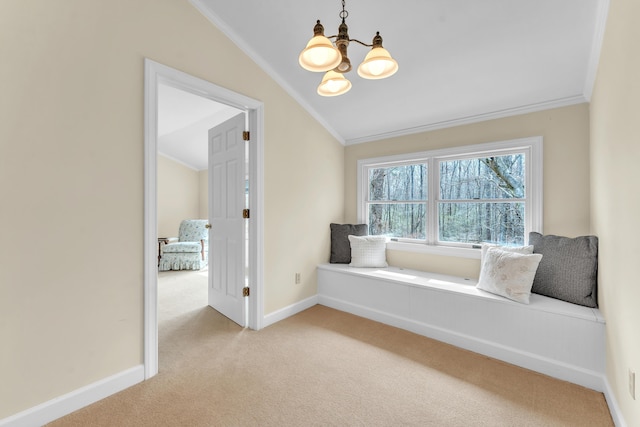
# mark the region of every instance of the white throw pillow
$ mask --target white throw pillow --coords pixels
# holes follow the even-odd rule
[[[480,278],[476,287],[485,291],[502,296],[521,303],[529,304],[530,295],[534,277],[542,256],[541,254],[522,254],[501,249],[489,247],[486,251],[484,260],[481,267]]]
[[[505,251],[524,254],[532,254],[534,249],[533,245],[523,246],[502,246],[495,244],[483,243],[481,249],[481,267],[484,262],[484,259],[488,248],[498,248]]]
[[[359,236],[349,235],[348,237],[351,247],[351,261],[350,266],[355,267],[387,267],[388,265],[386,261],[386,237],[382,236]]]

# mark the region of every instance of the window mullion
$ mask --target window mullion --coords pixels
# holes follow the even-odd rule
[[[437,204],[439,197],[439,171],[437,165],[437,160],[432,157],[427,160],[428,188],[427,213],[427,245],[435,245],[438,239],[437,237],[438,233],[438,219],[437,210],[438,212]]]

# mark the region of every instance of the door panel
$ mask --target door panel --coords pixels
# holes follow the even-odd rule
[[[242,290],[245,285],[245,226],[242,212],[244,207],[246,166],[245,153],[245,143],[242,138],[245,120],[241,114],[209,130],[209,177],[210,199],[209,220],[211,224],[209,258],[209,305],[241,326],[246,326],[246,302]]]

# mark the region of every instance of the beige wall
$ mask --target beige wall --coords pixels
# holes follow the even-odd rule
[[[288,124],[287,138],[294,142],[278,147],[272,147],[266,154],[266,162],[269,166],[266,172],[266,181],[271,183],[265,193],[265,201],[270,206],[265,219],[268,225],[265,235],[265,276],[271,280],[268,297],[265,303],[265,313],[270,313],[293,303],[317,294],[316,277],[316,265],[329,261],[330,251],[330,222],[342,222],[344,213],[344,147],[314,126],[309,126],[309,121],[304,115],[287,113],[284,108],[274,108],[273,114],[277,116],[277,120]],[[295,273],[301,273],[301,284],[295,284]],[[341,203],[335,203],[337,197]]]
[[[157,172],[157,207],[158,237],[178,237],[178,229],[181,221],[185,219],[195,219],[200,218],[200,173],[195,170],[162,155],[158,155]]]
[[[13,245],[0,248],[0,340],[5,351],[0,351],[0,419],[143,363],[143,65],[146,57],[265,102],[265,313],[271,313],[316,293],[315,264],[329,260],[328,223],[356,221],[355,161],[362,158],[539,135],[544,136],[544,232],[573,236],[593,232],[600,237],[600,304],[608,321],[608,377],[628,425],[640,425],[639,400],[631,401],[626,390],[627,367],[640,371],[639,312],[633,304],[640,299],[633,266],[640,254],[634,239],[640,202],[635,182],[639,147],[638,108],[640,67],[635,43],[640,37],[635,21],[640,17],[637,0],[613,0],[591,113],[591,165],[589,158],[589,109],[580,105],[353,146],[345,149],[185,0],[3,0],[0,4],[0,170],[0,235]],[[390,253],[391,263],[409,267],[477,274],[477,260],[446,260],[435,256]],[[302,285],[294,285],[295,272],[302,273]]]
[[[639,233],[640,192],[638,188],[638,166],[640,162],[640,55],[638,48],[640,37],[640,3],[636,0],[611,0],[603,47],[591,107],[592,222],[594,233],[599,236],[600,249],[599,264],[599,302],[607,323],[607,377],[628,426],[640,426],[640,315],[640,286],[636,266],[640,258]],[[636,371],[636,400],[632,400],[628,391],[628,368]]]
[[[535,136],[543,136],[544,198],[543,233],[573,236],[588,234],[590,225],[589,160],[589,113],[587,103],[567,107],[411,135],[347,147],[345,153],[345,219],[349,222],[357,222],[357,160],[362,159],[404,153],[414,152]],[[398,266],[477,278],[479,274],[479,260],[392,251],[388,251],[389,264]]]
[[[0,344],[0,419],[143,363],[143,269],[144,57],[165,64],[263,102],[265,107],[265,314],[284,307],[316,293],[314,266],[329,259],[329,222],[343,220],[343,147],[186,0],[3,0],[0,4],[0,164],[1,236],[12,245],[0,248]],[[294,285],[295,272],[302,272],[303,284]]]
[[[198,189],[199,193],[198,196],[199,202],[198,217],[202,219],[208,219],[208,173],[207,169],[202,171],[198,171]]]

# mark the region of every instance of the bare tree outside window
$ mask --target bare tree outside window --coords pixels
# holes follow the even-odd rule
[[[437,162],[438,174],[437,217],[430,220],[437,220],[437,241],[460,243],[472,243],[489,242],[519,245],[524,243],[525,181],[525,155],[520,153],[487,157],[441,160]],[[425,239],[427,234],[428,172],[428,162],[384,167],[369,168],[368,218],[370,234],[407,239]]]
[[[438,205],[439,240],[444,241],[464,243],[475,243],[486,242],[519,245],[524,244],[524,229],[525,161],[523,153],[502,156],[443,161],[439,162],[440,194]]]
[[[369,177],[370,189],[369,199],[373,203],[369,204],[369,234],[416,239],[425,239],[425,230],[427,189],[426,164],[413,164],[408,165],[371,169]]]

